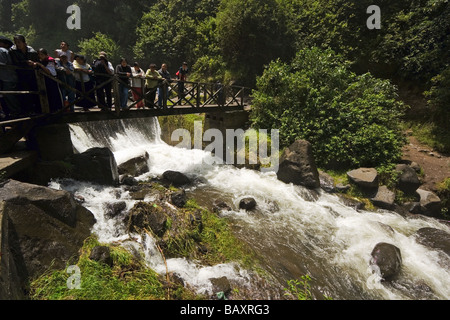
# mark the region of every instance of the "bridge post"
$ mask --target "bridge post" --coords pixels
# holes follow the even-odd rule
[[[244,110],[238,111],[219,112],[211,113],[206,113],[205,116],[204,131],[211,129],[218,129],[222,134],[223,138],[223,161],[226,162],[226,156],[227,152],[231,152],[234,154],[237,150],[228,150],[227,147],[228,145],[226,139],[228,129],[236,130],[237,129],[241,129],[245,130],[248,129],[249,112]],[[236,149],[236,143],[233,143],[233,144]]]
[[[47,90],[44,76],[40,71],[36,70],[35,71],[35,75],[37,83],[41,108],[42,113],[50,113],[49,103],[48,101]]]

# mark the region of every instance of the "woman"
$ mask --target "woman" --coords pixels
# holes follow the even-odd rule
[[[149,68],[146,73],[146,107],[151,108],[155,107],[155,103],[154,105],[156,94],[157,88],[159,84],[159,82],[163,79],[161,75],[156,71],[156,64],[152,63],[153,64],[150,64]]]
[[[132,73],[131,67],[128,64],[126,59],[121,57],[120,64],[116,66],[116,72],[119,76],[119,87],[120,105],[121,109],[123,109],[127,108],[128,96],[129,88],[128,90],[129,84],[129,78],[131,77]]]
[[[53,113],[61,109],[63,105],[62,100],[61,94],[58,83],[50,78],[45,76],[45,81],[50,112]],[[33,64],[35,68],[39,68],[48,75],[52,77],[56,78],[57,74],[56,69],[56,63],[54,59],[48,55],[47,49],[40,48],[38,51],[39,62],[34,62]]]
[[[89,108],[96,106],[95,99],[95,94],[93,90],[94,86],[93,82],[91,80],[90,76],[93,72],[91,67],[86,61],[85,57],[81,55],[75,55],[75,60],[73,64],[75,73],[74,72],[74,76],[76,81],[76,89],[81,92],[85,92],[86,93],[92,91],[89,95],[90,99],[84,98],[76,104],[81,107],[82,107],[84,111],[89,111]],[[77,93],[77,100],[83,97]]]
[[[141,101],[137,102],[136,107],[138,109],[144,108],[143,92],[144,82],[145,73],[140,67],[138,63],[139,62],[135,62],[133,67],[132,70],[132,75],[133,77],[131,81],[132,83],[132,91],[133,99],[135,102],[139,100]]]

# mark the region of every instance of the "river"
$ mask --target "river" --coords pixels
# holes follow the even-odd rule
[[[393,212],[382,210],[376,212],[358,211],[343,204],[337,196],[321,192],[315,197],[308,189],[279,181],[274,173],[267,173],[226,165],[207,164],[212,155],[201,150],[190,150],[170,146],[161,140],[161,129],[156,118],[71,124],[72,141],[77,151],[82,152],[92,147],[109,147],[114,154],[118,164],[146,152],[150,155],[149,164],[150,172],[136,178],[142,180],[159,176],[166,170],[175,170],[196,178],[199,183],[187,189],[188,195],[196,198],[199,204],[210,207],[213,200],[218,198],[232,204],[233,210],[221,214],[231,222],[236,236],[247,243],[264,262],[263,268],[282,286],[286,287],[286,281],[310,274],[313,297],[319,299],[325,295],[337,300],[434,299],[450,300],[450,259],[417,243],[412,234],[420,228],[431,227],[450,232],[450,228],[434,219],[423,217],[405,218]],[[167,271],[151,237],[134,241],[127,240],[128,236],[120,222],[105,217],[103,204],[107,202],[125,200],[129,209],[136,203],[122,188],[104,187],[78,181],[52,181],[49,186],[74,192],[85,199],[84,206],[91,210],[98,220],[93,230],[102,242],[123,241],[126,247],[140,246],[145,248],[147,264],[161,274]],[[213,266],[200,266],[193,261],[178,259],[167,259],[168,270],[177,273],[200,293],[209,293],[213,288],[208,278],[226,276],[237,281],[247,281],[250,274],[232,263]],[[370,255],[375,245],[380,242],[388,242],[400,248],[403,261],[402,269],[398,279],[390,283],[382,282],[369,266]],[[248,196],[255,198],[258,205],[256,212],[248,212],[238,209],[239,200]]]

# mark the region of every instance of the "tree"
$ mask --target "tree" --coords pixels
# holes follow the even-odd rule
[[[99,57],[98,56],[99,52],[104,51],[108,54],[108,60],[114,63],[118,63],[122,55],[121,49],[119,45],[111,38],[106,35],[99,32],[95,32],[91,38],[81,40],[78,45],[80,48],[80,53],[86,56],[89,62]]]
[[[389,164],[399,159],[404,141],[399,123],[404,110],[403,104],[397,101],[396,88],[387,80],[376,79],[370,74],[357,75],[350,71],[350,64],[330,49],[311,48],[299,51],[290,65],[279,60],[270,64],[263,74],[257,81],[257,88],[253,93],[254,98],[251,118],[254,128],[280,129],[280,142],[282,146],[287,146],[300,138],[308,140],[313,144],[316,160],[323,168],[347,168],[361,166],[377,166]]]
[[[286,17],[276,0],[223,0],[217,16],[217,30],[218,44],[222,55],[227,64],[228,68],[240,79],[244,80],[247,85],[253,85],[255,76],[262,73],[264,65],[277,58],[285,58],[289,56],[290,49],[288,31],[286,24]]]

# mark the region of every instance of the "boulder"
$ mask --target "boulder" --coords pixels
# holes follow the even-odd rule
[[[167,217],[163,209],[159,205],[145,202],[137,202],[134,206],[129,212],[128,221],[128,230],[132,232],[140,232],[145,230],[152,231],[156,236],[162,237],[166,231],[167,225]]]
[[[434,193],[430,191],[424,190],[420,188],[416,191],[420,198],[421,211],[423,215],[439,218],[441,215],[441,199]]]
[[[247,197],[242,199],[241,199],[239,203],[239,207],[240,209],[249,210],[253,210],[256,206],[257,204],[255,199],[251,197]]]
[[[92,148],[80,154],[73,155],[70,159],[70,162],[74,165],[73,174],[73,178],[77,180],[86,181],[103,185],[119,185],[119,175],[116,161],[113,153],[107,148]]]
[[[430,248],[440,250],[450,256],[450,234],[446,231],[434,228],[430,228],[422,228],[417,231],[414,235],[416,238],[417,242],[421,244]]]
[[[232,287],[231,289],[231,285],[227,277],[225,276],[218,278],[211,278],[209,279],[213,287],[213,292],[216,293],[223,292],[224,295],[227,296],[231,293]]]
[[[118,165],[118,171],[120,175],[124,175],[125,174],[129,175],[133,177],[139,176],[145,173],[149,172],[148,159],[149,161],[149,155],[146,151],[145,154],[128,160],[122,164]]]
[[[219,213],[224,210],[225,211],[230,211],[232,210],[231,206],[230,206],[224,201],[220,199],[216,199],[213,204],[213,210],[215,213]]]
[[[401,252],[399,248],[391,244],[381,242],[376,245],[372,251],[371,256],[370,265],[375,269],[379,270],[381,277],[385,280],[389,280],[399,273],[402,265],[402,261]]]
[[[307,141],[303,140],[298,140],[292,144],[292,145],[285,149],[280,159],[279,168],[277,174],[278,179],[286,183],[292,183],[296,185],[304,186],[311,189],[315,189],[320,187],[320,182],[319,173],[315,163],[315,160],[313,156],[311,144]]]
[[[352,182],[362,189],[376,189],[378,186],[378,174],[375,168],[360,168],[347,172],[347,176],[351,182]]]
[[[336,191],[336,189],[334,183],[334,179],[328,174],[327,173],[320,170],[319,171],[319,176],[320,186],[324,191],[328,193],[332,193]]]
[[[394,208],[395,204],[395,193],[391,191],[385,186],[380,186],[377,191],[376,195],[371,200],[373,204],[377,207],[384,209],[391,210]]]
[[[180,187],[191,183],[191,180],[184,174],[180,172],[176,171],[169,170],[164,172],[162,176],[164,180],[176,187]]]
[[[105,246],[97,246],[92,249],[90,254],[89,259],[102,263],[103,263],[111,267],[113,266],[113,260],[111,256],[111,251],[109,247]]]
[[[187,198],[185,190],[181,190],[174,192],[170,195],[171,203],[180,208],[184,207],[186,205],[187,199]]]
[[[8,180],[0,185],[0,250],[1,254],[0,277],[0,299],[24,299],[30,280],[40,275],[51,268],[64,269],[69,261],[77,261],[80,250],[86,238],[90,236],[95,219],[92,213],[77,203],[69,192]]]
[[[115,202],[108,202],[103,205],[104,206],[105,214],[108,218],[112,218],[116,217],[122,213],[126,208],[127,206],[125,201],[119,201]]]
[[[395,169],[399,174],[397,184],[397,188],[405,193],[405,194],[410,195],[414,194],[416,190],[420,187],[421,183],[418,177],[417,173],[412,167],[405,164],[398,164]]]
[[[133,176],[126,174],[120,177],[120,183],[121,185],[132,186],[137,186],[139,183]]]

